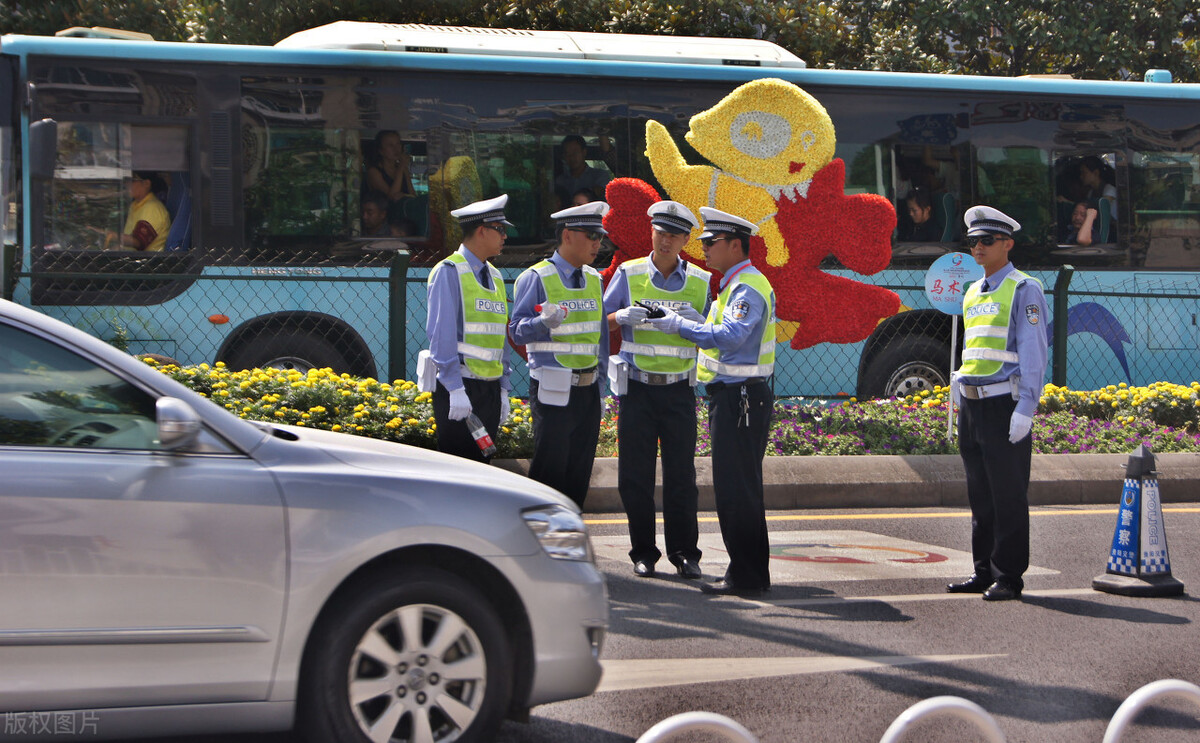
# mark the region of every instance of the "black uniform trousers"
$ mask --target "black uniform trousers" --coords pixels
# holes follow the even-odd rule
[[[628,521],[631,544],[629,554],[633,562],[644,561],[652,566],[662,555],[655,542],[655,467],[660,443],[663,478],[663,509],[665,540],[668,558],[674,565],[685,559],[698,562],[702,554],[698,548],[697,505],[698,496],[694,462],[697,434],[694,390],[686,380],[666,385],[650,385],[630,379],[626,394],[621,396],[618,420],[618,488]]]
[[[455,421],[449,420],[449,392],[439,381],[433,394],[432,401],[435,421],[437,425],[436,436],[439,451],[485,463],[490,461],[490,457],[485,458],[480,451],[464,420]],[[473,413],[478,416],[495,442],[499,433],[500,397],[503,393],[499,380],[486,380],[463,378],[464,388],[471,403]]]
[[[1005,582],[1017,589],[1023,588],[1023,575],[1029,564],[1029,512],[1027,494],[1031,465],[1032,435],[1014,444],[1008,441],[1010,421],[1017,402],[1009,394],[979,400],[963,398],[959,416],[959,446],[966,473],[968,497],[972,513],[972,552],[975,574],[986,579]]]
[[[572,386],[567,406],[546,405],[538,400],[538,380],[530,380],[530,399],[533,417],[534,452],[530,464],[529,477],[562,492],[582,508],[588,492],[598,439],[601,414],[600,388],[598,383],[582,386]]]
[[[713,478],[718,519],[723,539],[730,561],[724,580],[739,589],[766,589],[770,587],[769,562],[769,545],[764,502],[762,465],[768,441],[774,398],[765,380],[743,384],[712,383],[708,385]],[[743,411],[743,389],[748,403],[748,417]]]

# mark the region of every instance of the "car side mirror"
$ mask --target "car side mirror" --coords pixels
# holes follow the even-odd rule
[[[173,451],[188,447],[197,439],[201,424],[199,417],[193,409],[181,399],[170,397],[162,397],[156,401],[156,418],[159,443],[163,450]]]

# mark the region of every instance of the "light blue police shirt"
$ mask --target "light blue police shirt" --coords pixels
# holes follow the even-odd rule
[[[463,339],[463,326],[461,286],[458,272],[453,265],[442,262],[434,267],[428,286],[427,302],[428,314],[426,327],[430,354],[437,367],[438,380],[448,391],[462,388],[462,356],[457,352],[458,345]],[[471,271],[478,282],[479,272],[486,265],[465,246],[461,245],[457,252],[465,257]],[[511,390],[510,373],[510,349],[507,343],[502,348],[503,371],[500,381],[502,390]]]
[[[514,287],[514,298],[509,326],[513,344],[521,345],[551,340],[551,332],[538,317],[540,313],[533,308],[546,301],[546,294],[539,275],[529,268],[519,276]],[[598,352],[598,372],[597,383],[606,376],[609,345],[608,321],[601,317],[601,336]],[[566,287],[572,286],[571,277],[577,269],[556,251],[548,260],[554,265]],[[528,353],[528,368],[535,369],[543,366],[552,367],[561,367],[552,351]]]
[[[725,306],[720,324],[701,323],[683,319],[679,332],[680,336],[705,349],[718,348],[722,355],[721,362],[729,364],[758,364],[764,327],[770,318],[764,298],[754,289],[743,283],[734,287]],[[732,277],[739,274],[760,273],[748,259],[730,268],[720,282],[722,292]],[[729,384],[743,382],[747,378],[718,374],[710,383],[720,382]]]
[[[616,270],[604,294],[604,313],[606,317],[616,311],[632,305],[627,276],[622,266]],[[654,263],[651,255],[649,260],[651,284],[655,287],[667,291],[681,291],[687,283],[687,263],[679,257],[675,268],[669,275],[664,275]],[[623,340],[633,342],[633,328],[626,326],[620,326]],[[622,351],[619,355],[632,366],[633,363],[632,354]],[[707,316],[710,300],[707,296],[705,306],[699,309],[702,315]]]
[[[1017,287],[1013,299],[1006,350],[1017,352],[1019,363],[1004,362],[996,374],[980,377],[962,377],[964,383],[974,385],[987,385],[1007,380],[1015,374],[1021,375],[1018,386],[1019,398],[1014,411],[1031,418],[1037,409],[1043,389],[1045,371],[1048,359],[1047,329],[1048,321],[1044,294],[1039,284],[1031,281],[1025,281]],[[987,282],[989,292],[994,291],[1009,274],[1016,269],[1008,263],[993,275],[982,280]]]

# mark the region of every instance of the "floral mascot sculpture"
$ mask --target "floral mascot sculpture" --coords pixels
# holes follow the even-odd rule
[[[818,101],[795,85],[779,79],[761,79],[740,86],[717,105],[692,117],[686,140],[715,166],[687,164],[666,129],[656,121],[647,122],[647,154],[655,176],[671,197],[698,213],[700,206],[711,206],[758,223],[760,232],[751,243],[751,261],[769,278],[777,296],[778,337],[799,351],[822,342],[847,343],[866,339],[881,319],[897,313],[900,303],[896,293],[819,270],[820,262],[830,254],[851,271],[870,276],[888,266],[891,258],[891,235],[896,225],[896,212],[887,198],[872,194],[844,195],[845,164],[832,157],[836,141],[832,120]],[[618,250],[604,276],[606,282],[622,261],[647,255],[651,251],[648,206],[661,198],[653,187],[639,179],[619,178],[609,183],[605,196],[612,208],[604,222]],[[704,265],[695,234],[683,250],[691,261]]]

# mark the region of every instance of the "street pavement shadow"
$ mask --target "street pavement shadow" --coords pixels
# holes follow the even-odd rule
[[[589,725],[552,720],[533,715],[528,723],[505,722],[493,743],[562,743],[566,741],[573,743],[632,743],[636,739],[594,727]]]
[[[1027,604],[1072,615],[1103,619],[1113,619],[1138,624],[1160,624],[1177,625],[1188,624],[1191,620],[1187,618],[1139,607],[1116,606],[1102,601],[1086,599],[1045,596],[1031,596],[1027,594],[1021,600]],[[1197,599],[1184,598],[1175,600],[1194,601]],[[1166,604],[1156,604],[1165,608]]]

